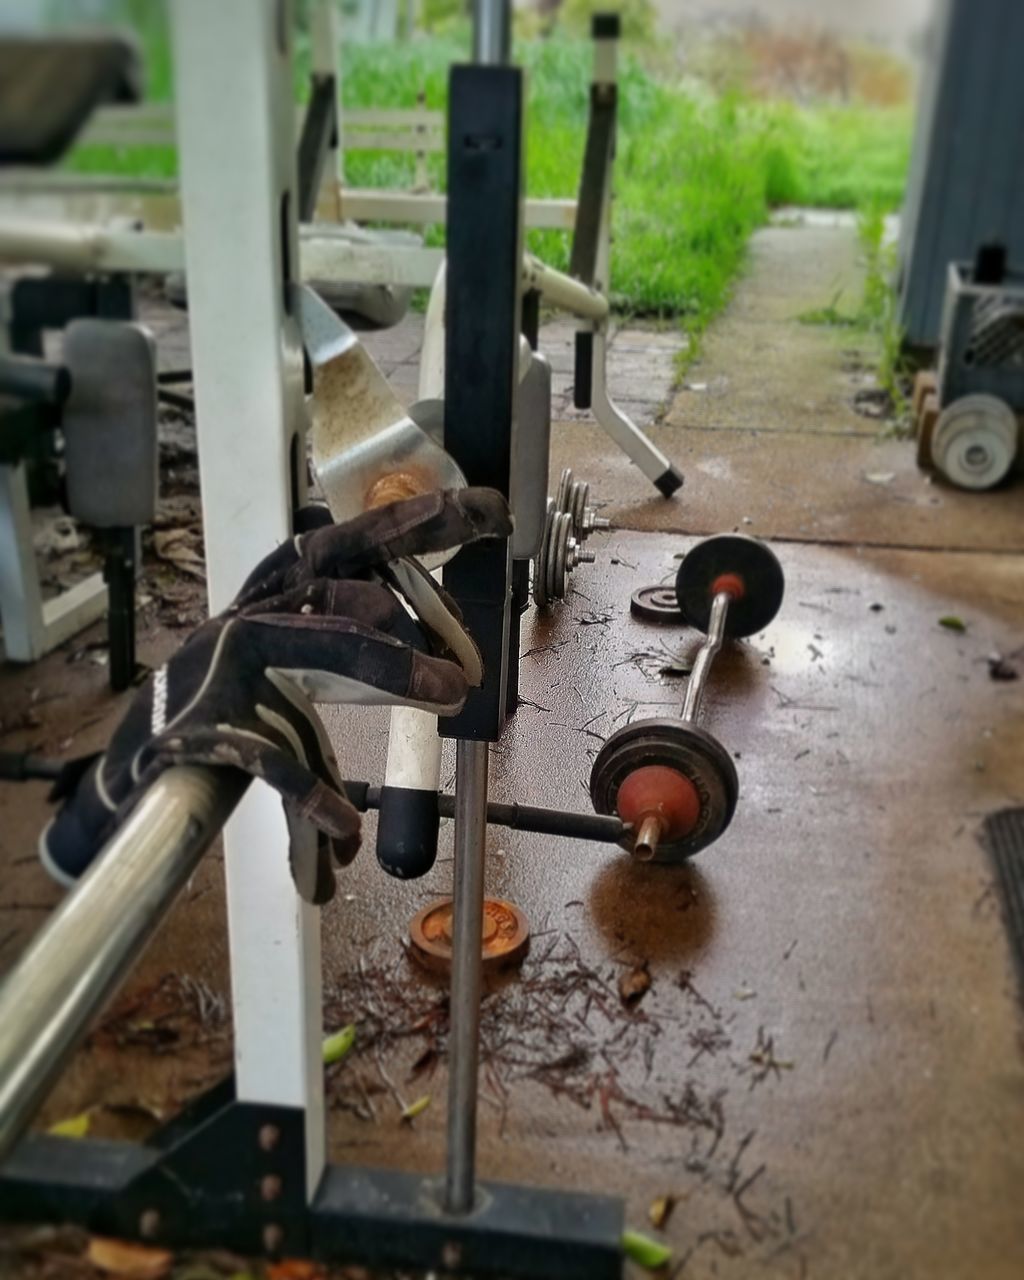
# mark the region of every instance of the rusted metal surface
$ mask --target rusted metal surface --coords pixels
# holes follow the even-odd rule
[[[482,944],[482,959],[485,969],[503,968],[521,961],[529,947],[529,926],[523,913],[511,903],[500,899],[487,898],[484,902]],[[450,972],[452,952],[453,922],[452,899],[447,897],[435,901],[420,910],[410,923],[409,934],[413,957],[427,969],[440,972]]]

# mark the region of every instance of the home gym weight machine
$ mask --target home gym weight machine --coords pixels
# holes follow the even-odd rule
[[[297,899],[287,869],[283,815],[272,791],[225,771],[176,767],[161,777],[10,974],[0,994],[0,1158],[0,1212],[6,1219],[69,1219],[106,1233],[187,1247],[219,1245],[250,1253],[289,1254],[478,1274],[608,1278],[621,1275],[622,1203],[612,1198],[476,1181],[475,1138],[481,927],[488,746],[506,722],[515,631],[513,545],[497,543],[466,548],[445,567],[445,577],[485,655],[488,679],[441,731],[456,738],[455,888],[447,1164],[444,1179],[324,1164],[318,913]],[[296,259],[288,45],[275,3],[174,1],[191,317],[211,606],[222,608],[257,557],[289,535],[291,510],[302,499],[302,294],[291,279]],[[21,1135],[69,1055],[228,816],[225,845],[236,1055],[234,1081],[197,1101],[144,1145]],[[513,490],[523,297],[521,135],[522,73],[507,64],[508,7],[479,5],[473,65],[453,68],[450,87],[449,224],[443,444],[468,482]],[[701,588],[712,599],[703,679],[727,618],[761,591],[755,570],[727,558]],[[586,819],[635,850],[639,831],[610,814]],[[231,199],[218,187],[227,139],[246,161],[231,178]],[[236,93],[222,94],[223,61],[241,45],[252,55],[235,61]],[[639,825],[657,853],[646,812]]]
[[[523,255],[524,330],[536,343],[539,302],[568,311],[579,320],[575,388],[576,406],[591,409],[597,422],[664,494],[669,495],[682,484],[682,475],[613,401],[606,381],[611,205],[616,109],[616,20],[606,18],[595,25],[595,66],[584,165],[578,199],[556,212],[564,219],[569,205],[576,211],[571,276],[552,270],[530,254]],[[439,396],[443,377],[444,272],[442,251],[389,239],[353,226],[310,221],[318,191],[338,186],[336,29],[330,5],[322,0],[312,10],[314,66],[312,97],[298,128],[298,172],[295,199],[300,226],[295,257],[302,279],[322,282],[334,294],[355,289],[376,314],[375,292],[432,280],[440,299],[428,314],[427,349],[433,314],[442,358],[434,361],[430,395]],[[137,275],[175,273],[183,270],[185,247],[181,232],[151,229],[125,218],[108,225],[48,221],[36,211],[32,172],[14,169],[0,188],[0,260],[47,266],[65,274],[64,285],[82,292],[123,288]],[[436,768],[424,741],[437,738],[431,721],[399,716],[392,736],[397,753],[388,770],[384,848],[403,833],[417,809],[416,792],[428,787]],[[581,509],[571,532],[557,519],[551,535],[540,539],[541,564],[551,570],[538,576],[538,602],[560,597],[573,562],[590,557],[572,550],[594,526]],[[48,629],[45,639],[18,647],[16,657],[31,660],[101,613],[105,595],[92,583],[69,594],[67,606],[48,602],[43,611],[60,615],[61,627]],[[0,512],[9,514],[19,576],[31,569],[26,504],[0,494]],[[228,210],[240,207],[234,191],[226,188],[241,168],[246,135],[221,139],[224,197]],[[423,208],[367,209],[377,216],[445,217],[429,199]],[[542,413],[542,372],[538,367],[524,396]],[[525,521],[521,520],[518,606],[523,607]],[[535,202],[534,214],[544,226],[548,211]],[[22,593],[12,592],[9,612],[19,609]],[[49,288],[45,278],[30,287]],[[170,136],[181,138],[181,123]]]
[[[0,338],[0,611],[7,660],[34,661],[107,611],[111,686],[126,689],[135,675],[134,593],[139,528],[154,518],[157,472],[156,357],[152,339],[134,320],[134,290],[127,276],[90,277],[29,273],[4,281]],[[134,47],[120,39],[100,36],[52,43],[6,39],[0,44],[0,71],[13,109],[0,130],[0,164],[47,164],[59,157],[98,101],[137,97],[138,67]],[[59,495],[72,516],[98,532],[104,569],[45,599],[33,547],[32,502],[56,501]],[[57,328],[65,332],[60,363],[44,360],[44,333]],[[61,430],[62,454],[58,467],[54,433]],[[64,74],[73,58],[75,76]]]

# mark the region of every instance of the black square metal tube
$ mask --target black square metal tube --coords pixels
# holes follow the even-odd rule
[[[517,68],[502,66],[457,66],[451,70],[449,93],[448,194],[445,411],[445,446],[472,485],[492,486],[509,497],[518,386],[518,344],[521,322],[523,73]],[[443,736],[496,741],[505,721],[510,618],[510,549],[508,541],[487,541],[464,549],[446,566],[443,583],[462,608],[468,627],[484,655],[484,686],[472,692],[461,714],[440,721]]]

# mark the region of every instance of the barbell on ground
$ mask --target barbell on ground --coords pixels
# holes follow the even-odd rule
[[[699,722],[711,666],[724,641],[761,632],[777,614],[784,595],[784,575],[778,559],[767,545],[750,537],[729,534],[711,537],[697,544],[683,559],[676,577],[676,596],[680,620],[706,634],[689,677],[681,717],[650,718],[625,725],[605,742],[593,764],[590,783],[591,799],[598,814],[617,815],[625,825],[621,844],[640,860],[676,863],[689,858],[720,837],[734,816],[738,795],[738,777],[730,752]]]

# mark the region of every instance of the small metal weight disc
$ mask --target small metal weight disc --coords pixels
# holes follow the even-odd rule
[[[538,608],[544,608],[552,602],[553,596],[550,585],[553,556],[553,538],[556,508],[549,497],[547,505],[545,524],[539,552],[534,561],[533,572],[533,599]]]
[[[710,537],[698,543],[686,554],[677,572],[676,595],[683,618],[688,624],[707,633],[716,584],[724,575],[741,579],[744,589],[742,596],[730,603],[724,633],[731,638],[746,637],[762,631],[775,617],[781,605],[784,593],[784,575],[780,562],[767,544],[745,535],[724,534]]]
[[[529,927],[523,912],[506,900],[487,898],[484,902],[482,960],[485,969],[504,967],[521,961],[529,947]],[[453,903],[449,896],[429,903],[411,921],[409,931],[412,956],[425,967],[434,971],[446,972],[450,970],[452,957]]]
[[[601,814],[617,814],[617,792],[627,776],[640,767],[651,765],[663,765],[678,771],[693,783],[700,798],[700,816],[694,829],[683,838],[658,845],[653,861],[672,864],[684,861],[715,841],[727,828],[735,812],[739,787],[735,766],[729,753],[708,731],[682,720],[658,718],[635,722],[620,729],[607,740],[595,760],[591,773],[590,792],[595,811]],[[621,842],[622,847],[631,851],[634,833],[629,832]]]
[[[630,609],[633,616],[645,621],[659,623],[670,623],[678,626],[683,622],[675,590],[671,585],[654,584],[640,588],[631,596]]]
[[[941,411],[932,433],[931,454],[935,466],[958,487],[973,490],[985,490],[999,483],[1009,472],[1017,452],[1019,430],[1016,415],[1006,402],[991,394],[976,393],[958,398]]]

